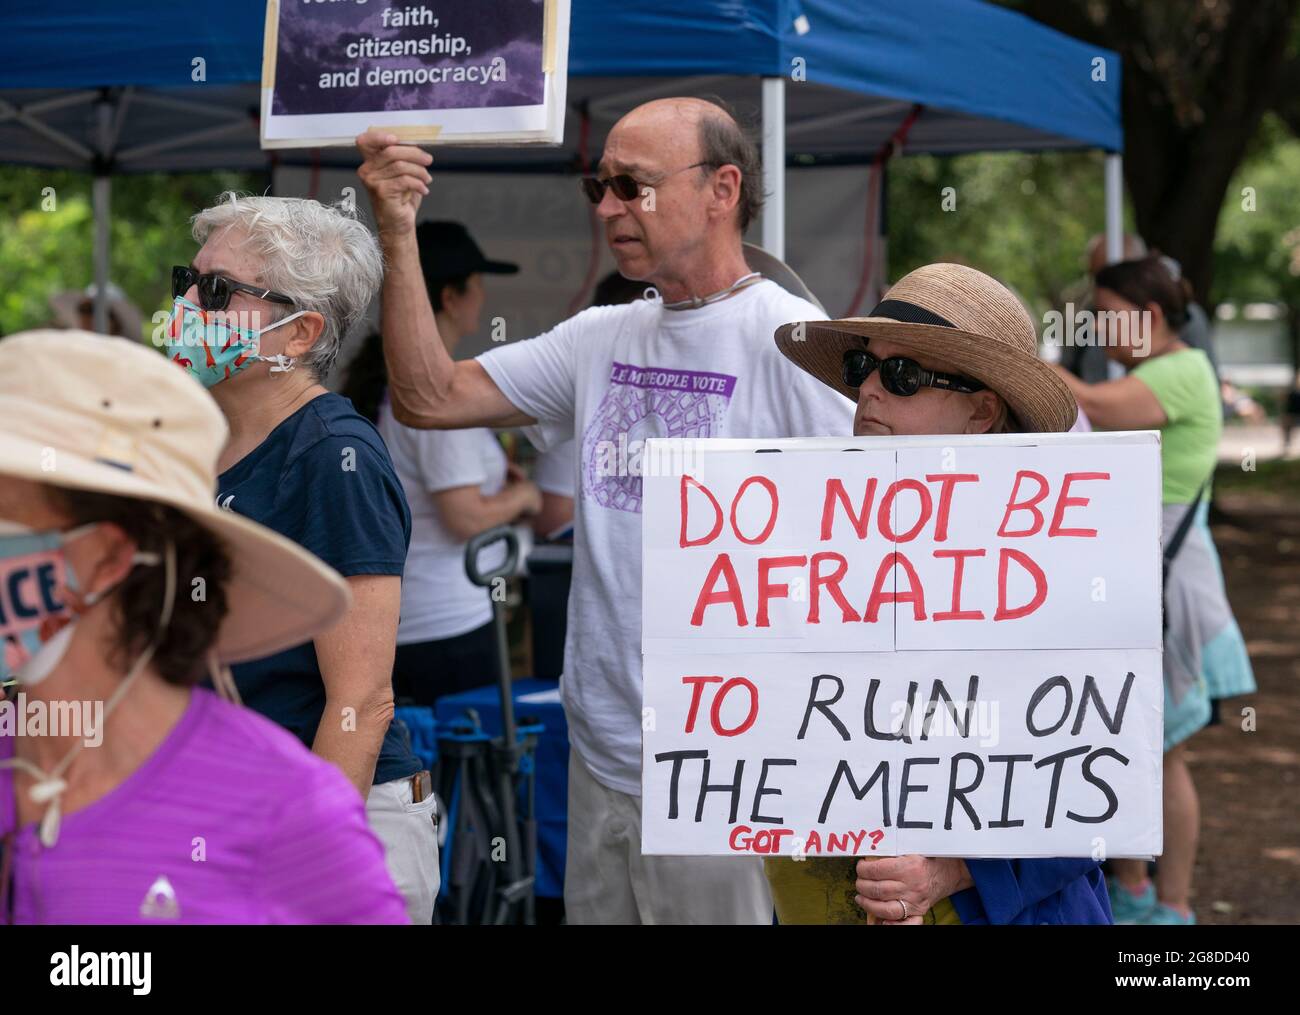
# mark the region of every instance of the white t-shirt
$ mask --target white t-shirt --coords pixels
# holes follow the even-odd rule
[[[533,475],[533,481],[543,492],[558,496],[573,498],[575,494],[577,441],[567,440],[538,454]],[[526,434],[534,429],[530,427],[525,429]]]
[[[826,318],[816,307],[765,279],[725,300],[694,310],[668,311],[659,300],[590,308],[536,339],[507,344],[480,355],[479,361],[512,404],[540,421],[538,440],[548,448],[576,436],[576,530],[562,690],[573,748],[600,782],[622,793],[640,795],[642,688],[641,643],[641,480],[639,475],[608,475],[611,451],[623,440],[629,451],[646,437],[758,437],[851,435],[854,404],[784,359],[773,341],[774,330],[785,322]]]
[[[505,483],[508,460],[492,429],[475,429],[444,431],[411,429],[396,422],[386,398],[379,411],[378,430],[386,443],[413,515],[411,539],[404,571],[397,644],[407,644],[455,637],[480,627],[493,619],[488,591],[472,584],[465,573],[464,561],[465,543],[443,526],[432,495],[441,491],[475,485],[486,497],[500,492]],[[486,569],[492,562],[488,558],[501,547],[486,549],[480,566]]]

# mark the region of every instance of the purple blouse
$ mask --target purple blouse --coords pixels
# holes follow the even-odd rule
[[[252,711],[230,704],[205,689],[195,689],[184,715],[156,751],[115,790],[82,809],[63,815],[58,840],[50,850],[40,844],[35,823],[16,830],[13,769],[0,768],[0,835],[11,850],[13,919],[18,924],[232,923],[259,924],[408,923],[404,905],[385,867],[382,846],[368,828],[362,798],[336,767],[306,750],[294,736]],[[0,758],[13,757],[14,738],[0,736]]]

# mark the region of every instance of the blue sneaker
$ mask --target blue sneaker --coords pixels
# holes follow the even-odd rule
[[[1193,925],[1197,923],[1194,912],[1189,911],[1186,916],[1174,908],[1158,902],[1151,910],[1137,920],[1138,925]]]
[[[1158,904],[1154,886],[1149,880],[1142,894],[1135,894],[1111,877],[1108,881],[1108,890],[1114,923],[1118,925],[1130,925],[1144,922],[1145,918],[1157,908]]]

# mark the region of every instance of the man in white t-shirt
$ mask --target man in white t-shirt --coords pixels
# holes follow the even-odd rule
[[[537,455],[531,478],[542,493],[542,510],[532,518],[533,530],[538,539],[554,538],[556,534],[571,529],[575,511],[575,494],[577,473],[575,440],[570,439],[548,447]]]
[[[383,292],[384,333],[394,415],[405,425],[426,428],[537,425],[543,444],[576,439],[577,505],[574,567],[562,688],[571,741],[565,913],[572,923],[771,923],[773,906],[758,859],[643,856],[640,849],[641,693],[641,481],[632,460],[646,437],[767,437],[840,435],[851,431],[854,405],[784,360],[771,337],[780,323],[826,318],[817,307],[752,274],[742,254],[741,234],[762,201],[757,149],[726,111],[701,99],[662,99],[635,108],[610,130],[596,177],[583,179],[622,275],[654,285],[661,299],[587,309],[534,340],[510,343],[470,361],[452,362],[438,340],[415,252],[414,219],[422,195],[428,193],[430,155],[376,128],[357,139],[366,160],[358,173],[370,192],[388,265]]]

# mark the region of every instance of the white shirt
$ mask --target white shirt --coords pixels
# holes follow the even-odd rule
[[[549,494],[571,498],[575,496],[577,442],[571,439],[538,454],[532,479],[541,491]],[[531,434],[532,428],[525,428],[525,433]]]
[[[641,476],[607,474],[612,453],[621,459],[620,440],[631,455],[645,437],[723,437],[842,436],[851,434],[854,404],[783,358],[772,337],[780,323],[826,318],[816,307],[765,279],[720,302],[694,310],[666,311],[659,300],[590,308],[536,339],[508,344],[480,355],[479,361],[512,404],[540,421],[538,442],[549,448],[571,437],[577,437],[574,573],[570,596],[562,692],[573,749],[601,783],[625,794],[640,794],[642,691],[641,646]]]
[[[397,645],[452,638],[480,627],[493,619],[488,590],[470,583],[464,565],[465,543],[443,525],[432,495],[445,490],[469,486],[478,487],[484,496],[495,495],[505,486],[508,459],[491,429],[438,431],[411,429],[396,422],[386,398],[379,411],[378,429],[388,447],[396,471],[404,489],[412,514],[412,533],[403,578]],[[501,547],[485,550],[480,567],[486,569],[494,552],[499,559]]]

